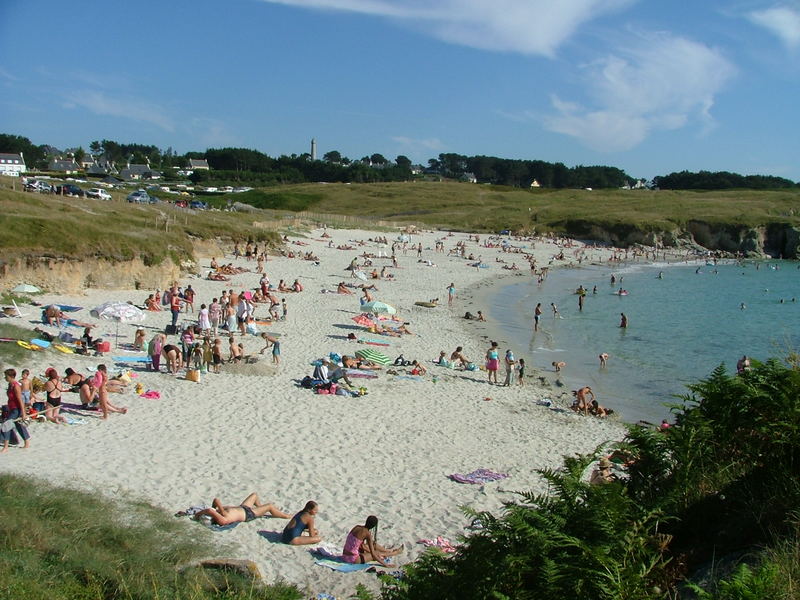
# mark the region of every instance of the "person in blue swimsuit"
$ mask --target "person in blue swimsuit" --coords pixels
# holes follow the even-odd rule
[[[309,501],[302,510],[292,517],[282,533],[282,542],[286,544],[295,545],[306,545],[319,543],[322,539],[314,524],[314,517],[318,511],[318,504],[313,501]],[[307,535],[303,535],[304,531],[307,531]]]

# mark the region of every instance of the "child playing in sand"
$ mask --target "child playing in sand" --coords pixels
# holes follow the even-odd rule
[[[218,374],[220,373],[220,367],[222,363],[222,343],[220,338],[215,338],[212,350],[212,359],[214,368],[214,372]]]
[[[144,329],[140,328],[136,330],[133,346],[135,350],[140,350],[140,351],[144,349],[144,345],[146,334]]]

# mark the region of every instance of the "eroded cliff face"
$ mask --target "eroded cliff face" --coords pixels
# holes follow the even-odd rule
[[[49,291],[60,291],[72,294],[78,293],[87,288],[120,289],[150,289],[163,288],[179,278],[182,273],[198,271],[195,261],[188,260],[178,265],[168,258],[158,265],[147,265],[139,258],[128,261],[113,261],[101,258],[79,260],[53,257],[29,257],[0,263],[0,288],[9,289],[20,283],[29,283]],[[216,242],[202,241],[194,245],[194,256],[223,256],[223,251]]]
[[[636,245],[663,247],[694,247],[729,253],[742,253],[748,256],[756,256],[793,259],[800,259],[800,227],[795,227],[788,224],[772,224],[755,228],[737,225],[712,223],[701,221],[690,221],[682,228],[660,231],[655,230],[647,231],[632,225],[624,225],[604,226],[583,221],[571,221],[565,224],[566,232],[571,236],[600,241],[621,247]]]

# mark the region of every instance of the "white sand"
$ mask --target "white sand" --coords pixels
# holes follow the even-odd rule
[[[468,251],[481,256],[490,269],[469,268],[464,259],[433,253],[434,241],[445,236],[440,232],[415,235],[436,268],[417,263],[416,251],[399,252],[395,281],[377,281],[376,298],[394,306],[416,335],[389,339],[388,355],[424,360],[429,372],[423,381],[401,380],[383,373],[375,380],[353,380],[369,389],[365,398],[317,395],[295,384],[312,370],[309,362],[332,351],[348,355],[364,345],[342,339],[355,328],[351,318],[359,313],[358,295],[321,294],[320,288],[335,289],[337,281],[355,282],[344,269],[355,255],[380,249],[371,243],[352,251],[329,249],[319,229],[308,236],[308,246],[287,245],[296,251],[314,250],[322,263],[271,256],[266,269],[272,281],[300,279],[306,290],[298,294],[277,294],[287,299],[290,317],[267,330],[282,333],[282,363],[274,375],[248,376],[227,372],[204,375],[199,384],[166,374],[140,371],[136,380],[161,393],[161,400],[140,399],[132,391],[111,397],[112,401],[130,407],[127,415],[112,415],[105,423],[92,415],[86,425],[31,424],[31,448],[0,455],[0,469],[118,496],[141,497],[172,512],[219,497],[227,504],[237,504],[252,490],[293,514],[310,498],[321,504],[317,524],[326,541],[341,547],[349,529],[373,513],[380,518],[379,541],[385,545],[406,544],[400,565],[412,560],[424,549],[416,540],[444,536],[455,543],[467,523],[459,506],[498,511],[503,501],[515,498],[508,490],[546,490],[535,469],[560,466],[562,455],[591,451],[600,443],[623,436],[619,423],[553,411],[535,403],[556,393],[538,384],[531,360],[525,386],[505,388],[487,384],[485,371],[468,372],[449,370],[431,364],[441,349],[449,353],[461,344],[467,357],[482,364],[492,324],[463,320],[464,311],[476,312],[491,281],[499,277],[532,276],[522,256],[468,244]],[[220,555],[254,559],[267,580],[283,578],[310,592],[351,593],[359,581],[378,590],[376,576],[365,573],[341,574],[316,565],[306,549],[275,542],[286,521],[263,519],[212,535],[221,545]],[[61,372],[69,366],[86,375],[101,361],[113,368],[110,356],[101,359],[48,351],[31,354],[27,364],[6,365],[40,374],[51,364]],[[46,295],[39,300],[85,306],[75,317],[92,322],[88,309],[110,299],[142,303],[149,292],[89,290],[81,297]],[[187,278],[197,293],[195,310],[225,289],[253,289],[261,276],[254,272],[234,276],[230,284]],[[510,474],[510,478],[483,486],[458,484],[445,477],[451,473],[467,473],[480,467]],[[335,245],[376,236],[364,231],[328,230]],[[147,313],[148,339],[169,321],[170,312]],[[535,252],[541,266],[560,250],[554,244],[537,242]],[[453,307],[448,309],[446,287],[453,281],[459,293]],[[258,352],[262,339],[249,336],[243,339],[247,352]],[[499,256],[520,266],[519,272],[504,271],[494,259]],[[134,325],[121,325],[122,342],[132,342]],[[271,374],[268,352],[253,369]],[[434,309],[413,306],[436,296],[441,304]],[[446,250],[468,237],[459,233],[446,239]],[[113,335],[115,324],[100,321],[99,332]],[[608,256],[608,250],[590,250],[592,257]],[[255,271],[256,262],[235,261]],[[15,318],[14,322],[32,328],[36,324]],[[67,401],[77,403],[77,394],[65,394]],[[259,304],[257,319],[268,310]],[[378,269],[389,260],[375,259]]]

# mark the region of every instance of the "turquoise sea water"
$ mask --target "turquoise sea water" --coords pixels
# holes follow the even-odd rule
[[[732,372],[742,354],[761,360],[771,357],[784,358],[790,350],[800,350],[800,273],[797,262],[773,261],[769,262],[708,266],[701,262],[690,266],[664,265],[571,269],[552,272],[542,286],[529,279],[502,287],[493,295],[488,313],[515,352],[535,368],[553,371],[552,361],[568,363],[561,376],[567,390],[590,384],[602,405],[616,409],[626,421],[646,420],[657,423],[670,415],[663,403],[676,402],[675,395],[687,394],[686,385],[706,376],[722,362]],[[543,312],[538,333],[533,333],[533,313],[536,303],[541,301]],[[581,284],[588,289],[582,312],[578,310],[578,297],[574,292]],[[598,355],[606,351],[610,356],[607,369],[600,369]],[[621,311],[627,315],[630,324],[626,330],[619,327]],[[550,303],[554,301],[563,318],[554,318]],[[621,286],[630,293],[625,297],[614,294]],[[609,284],[612,272],[618,277],[616,285]]]

